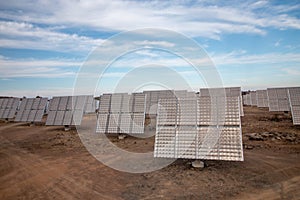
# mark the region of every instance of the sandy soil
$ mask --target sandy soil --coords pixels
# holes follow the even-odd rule
[[[167,167],[151,173],[133,174],[116,171],[102,164],[89,154],[81,142],[75,130],[65,132],[62,127],[48,127],[41,125],[32,126],[22,123],[0,123],[0,199],[222,199],[300,199],[300,161],[299,157],[300,147],[300,128],[292,125],[290,113],[271,113],[264,109],[244,107],[245,115],[242,120],[244,151],[245,162],[206,161],[207,167],[202,170],[191,168],[191,160],[180,159]],[[140,139],[132,137],[128,137],[123,140],[119,140],[114,136],[110,136],[111,141],[121,148],[132,151],[145,152],[153,149],[154,138]],[[258,140],[254,140],[250,136],[254,134],[260,136]]]

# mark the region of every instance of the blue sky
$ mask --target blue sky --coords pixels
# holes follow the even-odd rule
[[[172,30],[180,33],[195,40],[204,50],[213,62],[222,80],[224,86],[240,86],[244,89],[261,89],[269,87],[288,86],[300,86],[300,3],[296,1],[190,1],[186,0],[172,1],[96,1],[92,0],[80,1],[23,1],[11,0],[0,2],[0,95],[19,96],[34,96],[38,95],[47,96],[72,94],[78,71],[92,51],[112,36],[121,32],[144,28],[152,28]],[[197,77],[188,64],[172,54],[151,49],[145,49],[120,57],[102,77],[99,84],[93,92],[97,95],[103,92],[110,92],[115,91],[114,84],[127,80],[146,79],[150,76],[156,76],[167,81],[162,84],[168,84],[175,89],[190,89],[197,90],[201,87],[207,87],[205,80]],[[167,46],[171,47],[177,45],[169,41],[164,41],[156,38],[156,45]],[[152,45],[153,41],[143,39],[143,46]],[[169,67],[175,74],[156,65]],[[188,88],[181,84],[183,80],[189,84]],[[136,66],[142,66],[138,71]],[[99,77],[101,74],[92,74]],[[154,83],[152,88],[156,88]]]

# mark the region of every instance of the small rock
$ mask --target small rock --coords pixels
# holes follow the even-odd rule
[[[261,141],[265,139],[260,135],[256,133],[252,133],[247,135],[250,141],[251,140],[254,140]]]
[[[285,141],[293,142],[297,139],[296,138],[291,136],[287,136],[285,139],[287,140]]]
[[[262,135],[260,136],[265,137],[269,137],[271,135],[267,132],[264,132],[260,134]]]
[[[245,149],[250,149],[248,150],[255,148],[251,145],[245,145]]]
[[[281,140],[281,137],[278,136],[274,138],[277,140]]]
[[[205,165],[204,162],[203,162],[199,160],[196,160],[192,162],[192,167],[197,168],[202,168],[203,169]]]

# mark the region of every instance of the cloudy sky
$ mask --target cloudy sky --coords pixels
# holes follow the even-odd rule
[[[146,28],[164,29],[180,33],[196,41],[214,64],[224,86],[240,86],[244,89],[255,89],[282,86],[300,86],[300,4],[297,0],[283,1],[206,1],[191,1],[187,0],[175,1],[104,1],[85,0],[59,1],[53,0],[35,1],[23,0],[0,1],[0,95],[25,96],[32,96],[41,95],[46,96],[72,94],[74,83],[82,66],[93,50],[100,46],[113,36],[122,32]],[[114,91],[113,83],[124,78],[128,72],[137,66],[142,66],[136,74],[139,78],[153,76],[160,74],[160,78],[178,83],[174,85],[170,84],[175,89],[184,89],[169,72],[154,67],[158,65],[172,68],[189,83],[189,87],[195,90],[207,86],[205,80],[197,77],[185,61],[177,56],[161,51],[146,48],[120,57],[105,74],[93,74],[98,77],[103,77],[103,84],[95,90],[95,94]],[[156,39],[138,38],[136,42],[146,47],[153,45],[160,47],[170,48],[179,44],[159,37],[159,33],[155,33]],[[199,59],[203,58],[202,54]]]

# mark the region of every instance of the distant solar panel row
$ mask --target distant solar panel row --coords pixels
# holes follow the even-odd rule
[[[226,97],[226,98],[218,96],[210,97],[204,96],[199,98],[187,99],[180,99],[176,100],[168,99],[160,99],[159,104],[157,123],[157,129],[155,141],[154,157],[173,158],[206,159],[243,161],[243,156],[240,115],[240,97]]]
[[[23,98],[21,102],[20,106],[15,119],[16,122],[38,122],[42,121],[42,116],[43,118],[44,113],[48,100],[47,98]]]
[[[134,93],[130,95],[126,93],[116,93],[114,94],[103,94],[100,98],[99,108],[98,115],[98,121],[96,131],[98,133],[120,133],[143,134],[144,132],[145,108],[145,104],[146,98],[145,94],[141,93]]]
[[[20,99],[18,98],[4,98],[0,99],[0,119],[11,119],[15,117],[15,115],[17,108],[19,104]]]
[[[288,92],[289,96],[289,101],[291,106],[291,110],[293,122],[294,125],[300,125],[300,87],[296,87],[294,88],[289,88]]]

